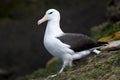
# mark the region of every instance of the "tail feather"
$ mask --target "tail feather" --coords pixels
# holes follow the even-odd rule
[[[108,44],[108,42],[97,42],[98,45],[101,46]]]
[[[98,54],[102,51],[96,49],[92,51],[95,53]]]

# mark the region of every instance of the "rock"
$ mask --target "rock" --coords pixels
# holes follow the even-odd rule
[[[104,51],[108,51],[119,50],[120,48],[120,40],[116,40],[116,41],[109,42],[106,46],[102,47],[100,50]]]

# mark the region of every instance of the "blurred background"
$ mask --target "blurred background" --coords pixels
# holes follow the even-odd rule
[[[32,73],[34,71],[40,68],[44,68],[47,61],[52,57],[45,49],[43,45],[43,39],[46,23],[41,24],[43,25],[37,26],[37,20],[41,18],[45,13],[47,9],[54,8],[60,11],[61,15],[61,28],[62,28],[64,32],[68,32],[81,33],[86,34],[90,36],[90,28],[94,26],[98,25],[108,20],[108,13],[109,7],[115,3],[113,1],[116,3],[120,2],[119,0],[1,0],[0,3],[0,80],[14,80],[16,77],[21,76]]]

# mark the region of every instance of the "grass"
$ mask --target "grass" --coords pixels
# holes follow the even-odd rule
[[[102,29],[101,29],[98,27],[94,27],[91,29],[92,33],[92,37],[95,39],[100,39],[98,38],[105,37],[111,35],[116,32],[119,31],[120,31],[120,25],[116,24],[111,24],[106,27]]]

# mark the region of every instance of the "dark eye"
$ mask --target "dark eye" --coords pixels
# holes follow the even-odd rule
[[[52,12],[48,13],[50,14],[54,13]]]

